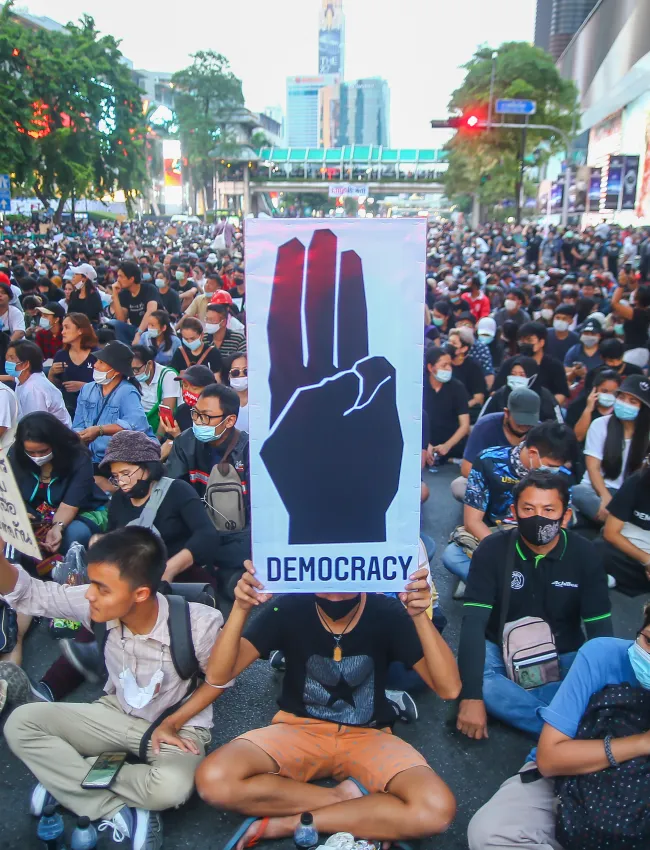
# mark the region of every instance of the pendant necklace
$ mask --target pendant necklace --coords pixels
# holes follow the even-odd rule
[[[338,635],[333,632],[323,618],[316,602],[315,603],[318,615],[321,622],[330,633],[335,641],[335,645],[332,657],[335,662],[341,662],[343,657],[342,649],[340,645],[342,638],[355,618],[358,611],[361,600],[355,606],[350,619],[346,625],[342,633]]]

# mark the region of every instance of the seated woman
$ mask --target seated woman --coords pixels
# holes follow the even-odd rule
[[[140,385],[142,396],[142,405],[149,424],[154,434],[163,435],[164,431],[161,426],[159,409],[162,404],[174,412],[180,396],[179,385],[176,380],[178,374],[170,367],[162,365],[154,360],[154,352],[144,345],[132,345],[133,354],[132,367],[134,376]]]
[[[473,817],[468,828],[469,850],[496,850],[500,848],[560,848],[556,827],[558,820],[558,800],[555,777],[587,777],[608,770],[610,794],[613,800],[629,800],[630,810],[640,813],[636,823],[641,825],[647,822],[642,809],[648,804],[635,799],[636,781],[624,788],[621,783],[629,782],[629,774],[615,769],[636,758],[641,765],[648,757],[648,735],[644,727],[645,734],[615,733],[617,715],[611,706],[607,708],[608,721],[602,711],[598,715],[601,729],[610,725],[612,735],[599,734],[593,739],[579,739],[579,728],[592,698],[606,687],[628,685],[635,689],[650,689],[650,606],[646,606],[642,626],[634,641],[605,637],[590,640],[583,645],[550,705],[540,708],[540,718],[545,721],[536,752],[532,751],[519,773],[505,781],[494,795]],[[591,815],[599,818],[601,828],[607,829],[607,804],[605,800]],[[623,729],[628,729],[636,714],[628,709],[621,717]],[[616,842],[608,841],[600,831],[593,836],[601,839],[596,846],[616,848]],[[583,829],[588,828],[589,810],[584,810]],[[572,808],[580,804],[580,794],[571,801]],[[647,847],[647,841],[641,839],[634,847]],[[616,824],[616,818],[610,817],[611,824]]]
[[[621,384],[621,378],[617,372],[605,368],[595,370],[591,380],[592,388],[588,394],[584,390],[569,406],[566,413],[566,423],[573,428],[579,442],[583,444],[586,439],[587,433],[593,421],[603,416],[610,415],[613,411],[617,392]]]
[[[207,365],[215,375],[220,373],[222,366],[222,358],[218,349],[210,343],[205,343],[203,338],[204,330],[200,320],[190,317],[182,320],[179,327],[182,344],[173,356],[170,364],[181,376],[186,369],[193,365]]]
[[[650,456],[647,455],[642,468],[625,480],[608,505],[608,515],[603,532],[605,552],[605,561],[609,575],[615,580],[616,586],[625,591],[633,593],[650,592]]]
[[[235,427],[241,431],[249,432],[248,399],[248,375],[247,354],[236,353],[225,360],[223,371],[224,382],[237,392],[240,402],[240,409]]]
[[[535,380],[539,371],[539,367],[536,361],[531,357],[519,355],[510,360],[508,364],[508,374],[506,378],[506,384],[495,392],[488,400],[481,412],[479,418],[491,413],[501,413],[508,405],[508,399],[512,390],[522,387],[528,387],[537,393],[540,398],[540,421],[555,420],[562,423],[563,419],[561,411],[552,393],[544,387],[536,386]]]
[[[613,496],[626,478],[638,470],[647,454],[650,443],[650,386],[643,376],[633,375],[625,379],[617,392],[613,413],[595,420],[588,429],[584,451],[587,469],[580,484],[573,488],[572,497],[574,507],[591,521],[604,524],[608,517],[608,506]]]
[[[76,411],[77,400],[82,387],[93,380],[93,370],[96,359],[92,353],[99,345],[95,332],[87,316],[81,313],[68,313],[63,321],[62,328],[63,349],[56,354],[48,375],[49,380],[61,390],[67,410],[73,419]]]
[[[174,333],[170,315],[164,310],[155,310],[149,317],[147,330],[140,337],[140,344],[153,350],[155,362],[164,365],[170,365],[173,356],[182,343],[178,336]]]
[[[429,422],[429,429],[427,455],[427,463],[430,467],[451,457],[461,458],[470,428],[468,400],[468,393],[462,383],[452,377],[452,359],[445,349],[432,346],[426,351],[426,374],[425,378],[423,408],[427,414]]]

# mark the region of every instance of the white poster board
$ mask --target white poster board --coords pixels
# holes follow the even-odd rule
[[[401,591],[417,567],[419,530],[426,224],[424,219],[272,220],[253,219],[246,222],[247,325],[249,369],[249,413],[253,559],[259,576],[268,592]]]
[[[36,559],[40,562],[43,558],[35,538],[25,506],[5,451],[0,449],[0,536],[7,544],[12,546],[17,550]]]

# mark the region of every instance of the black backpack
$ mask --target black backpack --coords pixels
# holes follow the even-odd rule
[[[556,838],[565,850],[646,850],[650,845],[650,811],[648,792],[650,785],[650,757],[639,757],[620,764],[619,768],[610,768],[584,775],[556,778],[555,788],[559,801],[556,824]],[[625,684],[608,686],[592,696],[578,730],[576,739],[601,740],[608,736],[622,737],[645,732],[650,728],[650,691]]]
[[[175,712],[198,687],[203,676],[194,650],[188,596],[191,601],[216,607],[216,601],[212,590],[209,585],[195,584],[191,585],[181,584],[169,585],[163,584],[159,591],[165,595],[169,604],[168,626],[170,637],[170,651],[174,667],[180,679],[188,682],[188,688],[183,698],[168,708],[149,726],[140,743],[139,756],[141,761],[146,762],[147,747],[154,731],[165,719]],[[102,658],[108,635],[106,623],[92,623],[92,627]]]

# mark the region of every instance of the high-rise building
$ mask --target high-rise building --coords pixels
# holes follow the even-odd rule
[[[320,91],[326,87],[335,85],[339,78],[335,75],[319,75],[287,77],[286,143],[290,147],[319,147],[321,143],[321,116]]]
[[[549,51],[556,60],[559,58],[591,12],[596,4],[597,0],[537,0],[537,9],[535,31],[535,44]]]
[[[338,145],[389,145],[389,110],[390,106],[389,89],[387,82],[379,77],[373,77],[340,84],[339,128]]]
[[[337,74],[342,80],[344,73],[344,55],[345,23],[341,0],[321,0],[321,7],[319,21],[318,48],[319,56],[319,74]]]

